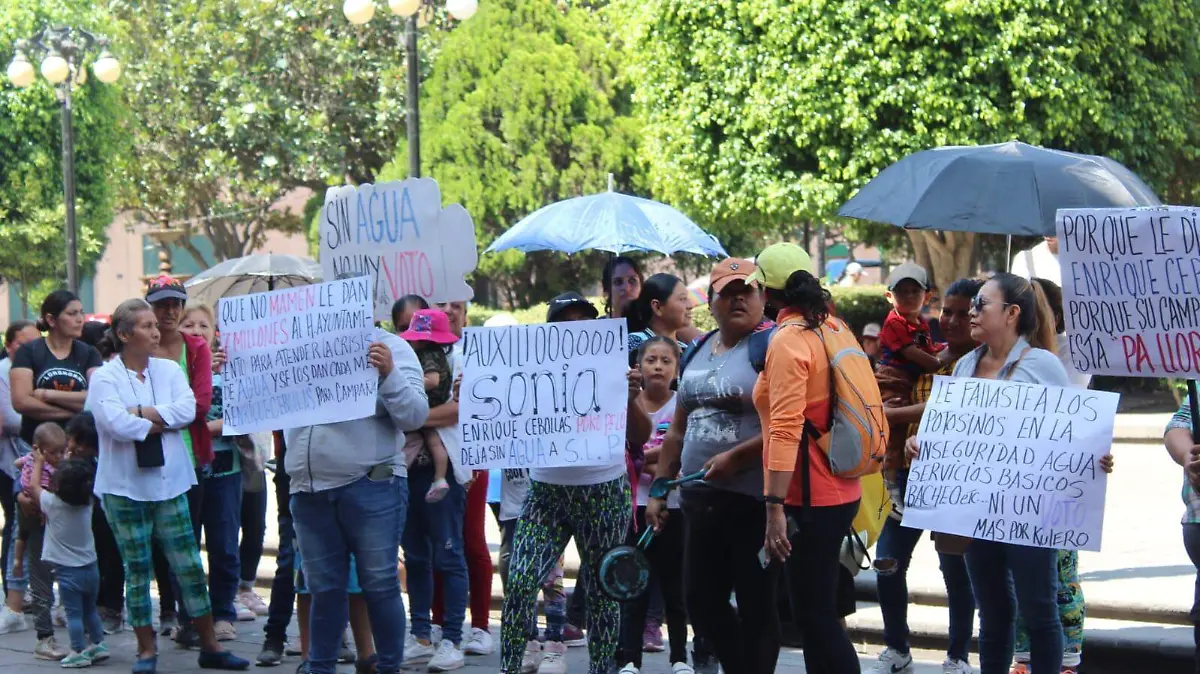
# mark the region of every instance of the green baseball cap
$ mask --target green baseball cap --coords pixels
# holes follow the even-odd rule
[[[788,278],[797,271],[806,271],[815,276],[815,270],[811,257],[802,247],[792,243],[777,243],[766,248],[754,259],[758,269],[747,279],[747,283],[756,282],[766,288],[781,290],[785,288]]]

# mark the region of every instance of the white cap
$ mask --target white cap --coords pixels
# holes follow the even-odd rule
[[[519,323],[513,314],[505,312],[499,313],[487,319],[484,323],[484,327],[501,327],[518,325]]]
[[[870,323],[864,326],[862,333],[862,338],[879,338],[881,331],[881,326],[876,323]]]

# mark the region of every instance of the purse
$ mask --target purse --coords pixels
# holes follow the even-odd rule
[[[165,464],[165,457],[163,447],[163,438],[161,433],[149,434],[145,440],[134,442],[136,461],[138,468],[162,468]]]

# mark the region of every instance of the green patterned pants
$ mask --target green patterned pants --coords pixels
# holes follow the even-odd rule
[[[1057,557],[1058,569],[1058,581],[1057,602],[1064,635],[1064,652],[1063,663],[1064,667],[1078,667],[1081,662],[1085,613],[1084,595],[1078,578],[1078,552],[1060,550]],[[1029,640],[1022,620],[1018,611],[1016,627],[1015,658],[1018,662],[1029,662]]]

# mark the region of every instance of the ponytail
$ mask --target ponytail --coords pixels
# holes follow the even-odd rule
[[[789,276],[782,290],[768,288],[767,292],[771,302],[780,308],[789,308],[797,311],[803,316],[805,325],[810,329],[816,329],[831,315],[833,304],[830,292],[821,285],[819,280],[806,270],[797,270]]]
[[[1032,282],[1022,277],[1009,273],[998,273],[992,279],[1002,292],[1004,300],[1007,304],[1018,307],[1020,311],[1017,327],[1018,334],[1026,338],[1033,347],[1057,353],[1057,339],[1055,315],[1040,284]]]
[[[1036,283],[1030,283],[1036,303],[1035,316],[1035,325],[1030,340],[1031,345],[1057,354],[1057,337],[1055,316],[1044,291],[1041,285]]]
[[[629,333],[639,332],[649,329],[651,320],[654,316],[653,303],[665,304],[682,282],[678,277],[670,274],[659,273],[651,276],[645,280],[642,290],[638,298],[628,303],[622,310],[622,315],[628,322]]]

